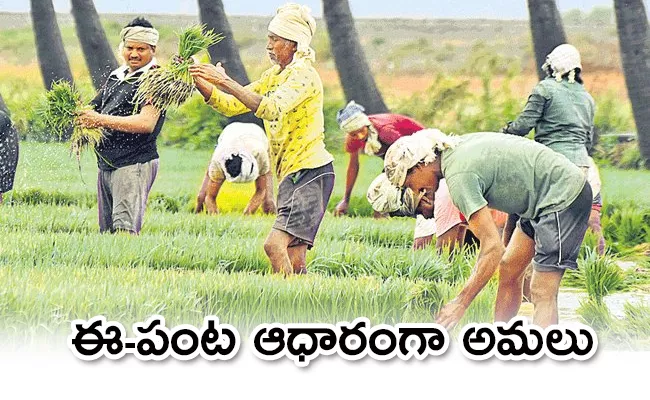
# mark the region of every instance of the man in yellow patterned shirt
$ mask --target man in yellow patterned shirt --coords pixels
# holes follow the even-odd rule
[[[279,181],[277,205],[278,209],[277,219],[263,246],[275,272],[306,273],[306,250],[312,247],[334,185],[333,158],[324,146],[323,88],[319,75],[311,64],[315,59],[314,50],[309,47],[315,28],[315,22],[308,7],[296,4],[288,4],[279,8],[268,29],[267,52],[274,66],[263,73],[260,79],[244,87],[231,79],[221,65],[199,64],[192,66],[190,70],[196,85],[208,104],[223,115],[232,116],[250,111],[263,120],[266,132],[269,139],[272,166]]]

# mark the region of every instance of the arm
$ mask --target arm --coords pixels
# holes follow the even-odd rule
[[[490,212],[487,207],[484,207],[471,215],[469,219],[469,228],[477,237],[480,241],[480,249],[477,261],[473,271],[465,286],[456,297],[456,298],[443,307],[438,316],[436,322],[448,329],[452,328],[458,323],[473,300],[488,282],[495,272],[504,253],[504,248],[500,241],[498,231],[494,223]]]
[[[273,198],[273,190],[274,192],[272,174],[270,171],[265,175],[267,176],[266,181],[266,190],[262,206],[264,214],[273,214],[277,213],[277,209],[276,204]]]
[[[356,151],[350,154],[350,158],[347,170],[345,193],[343,198],[336,207],[334,213],[335,216],[345,215],[348,211],[349,202],[351,197],[353,187],[355,183],[358,176],[359,168],[359,153],[360,152]]]
[[[142,109],[139,114],[127,116],[117,116],[101,114],[91,110],[83,111],[77,118],[77,122],[80,126],[88,128],[104,128],[137,134],[148,134],[153,132],[158,121],[160,114],[157,109],[150,105],[146,105]]]
[[[239,97],[247,98],[251,96],[256,99],[261,97],[257,92],[259,89],[259,81],[255,81],[244,87],[240,85],[229,77],[221,65],[221,62],[216,65],[208,64],[195,64],[190,67],[190,72],[194,80],[195,85],[208,104],[220,113],[229,117],[256,110],[259,102],[255,105],[248,100],[244,103]]]
[[[255,182],[255,192],[251,198],[244,212],[245,215],[253,214],[257,210],[264,200],[266,195],[267,187],[267,180],[269,177],[270,173],[258,176]]]
[[[207,189],[205,200],[205,206],[209,214],[217,214],[219,211],[216,202],[217,195],[224,182],[224,179],[219,179],[215,180],[209,179]]]
[[[520,136],[525,136],[534,128],[543,115],[547,99],[542,93],[538,84],[529,97],[525,107],[521,114],[517,117],[515,121],[509,122],[503,130],[504,133],[517,135]]]

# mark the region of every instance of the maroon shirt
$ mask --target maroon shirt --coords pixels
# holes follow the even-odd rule
[[[382,148],[378,154],[383,157],[387,148],[391,145],[398,139],[405,136],[409,136],[418,131],[425,129],[425,127],[413,119],[402,115],[394,114],[376,114],[367,116],[377,131],[379,140],[382,144]],[[350,153],[354,153],[365,147],[365,140],[355,139],[353,140],[346,140],[346,151]]]

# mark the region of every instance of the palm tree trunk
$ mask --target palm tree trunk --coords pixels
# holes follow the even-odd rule
[[[95,89],[100,89],[106,79],[112,70],[118,67],[118,63],[101,24],[98,14],[92,0],[72,0],[72,13],[84,55]]]
[[[527,0],[529,13],[530,23],[538,75],[541,80],[545,77],[545,72],[540,69],[545,60],[547,55],[556,47],[561,44],[566,43],[566,37],[563,26],[561,16],[557,7],[555,0]]]
[[[0,112],[4,112],[6,115],[10,115],[9,109],[3,99],[2,95],[0,93]]]
[[[650,41],[648,21],[646,10],[642,0],[614,0],[616,18],[623,68],[629,97],[631,101],[637,130],[637,136],[641,155],[644,160],[645,167],[650,169]]]
[[[363,49],[360,43],[348,1],[344,0],[323,0],[323,13],[326,23],[336,67],[338,72],[347,101],[352,100],[364,105],[368,113],[384,113],[388,110],[376,85],[367,63]]]
[[[49,90],[53,82],[62,79],[72,82],[72,75],[70,67],[65,51],[52,2],[52,0],[30,0],[31,6],[31,15],[36,42],[37,50],[37,55],[45,87]]]
[[[244,66],[239,54],[239,51],[236,43],[221,0],[198,0],[199,11],[201,22],[206,25],[207,29],[213,29],[215,33],[222,33],[225,38],[216,45],[212,46],[208,49],[211,59],[213,63],[221,62],[230,77],[242,85],[246,85],[250,82]],[[240,122],[255,123],[260,126],[263,126],[262,121],[254,116],[252,112],[228,118],[228,122]]]

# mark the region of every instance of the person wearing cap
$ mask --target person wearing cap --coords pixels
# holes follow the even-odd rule
[[[210,215],[218,213],[216,198],[224,182],[239,183],[255,182],[255,191],[244,211],[245,215],[254,214],[261,204],[264,213],[273,213],[275,209],[272,193],[267,190],[269,181],[271,178],[268,140],[263,129],[252,123],[233,122],[224,128],[218,139],[218,143],[213,154],[200,192],[197,198],[197,204],[195,212],[201,212],[204,207]]]
[[[582,170],[562,155],[539,143],[516,136],[490,132],[472,133],[457,137],[446,135],[436,130],[423,130],[411,136],[398,139],[387,151],[384,162],[386,176],[394,186],[410,189],[404,193],[413,197],[408,203],[414,204],[416,212],[428,218],[435,213],[435,194],[441,179],[445,179],[453,202],[467,218],[470,229],[480,241],[479,255],[472,273],[461,292],[439,312],[436,321],[449,329],[458,323],[473,300],[498,269],[499,281],[495,310],[495,320],[507,321],[516,316],[522,301],[522,287],[524,271],[531,260],[534,268],[531,287],[534,308],[533,322],[542,327],[558,323],[557,294],[565,269],[577,269],[577,259],[587,226],[592,198],[591,189]],[[508,245],[505,249],[488,207],[521,217]]]
[[[3,198],[3,194],[13,189],[15,175],[19,156],[19,139],[17,131],[14,126],[9,115],[0,108],[0,204],[2,204]]]
[[[270,143],[271,164],[279,183],[277,199],[277,217],[272,229],[265,242],[264,249],[270,260],[274,273],[306,273],[306,251],[312,247],[333,189],[334,182],[333,157],[324,147],[323,89],[321,79],[312,64],[315,60],[315,53],[310,44],[315,31],[315,22],[308,7],[292,3],[280,7],[268,26],[268,40],[266,49],[273,66],[261,74],[261,78],[244,87],[228,76],[221,64],[195,64],[189,68],[198,89],[210,106],[223,115],[232,116],[251,111],[264,121],[264,127]]]
[[[156,142],[165,120],[165,113],[161,112],[151,105],[136,106],[133,101],[141,77],[149,70],[158,66],[155,57],[159,34],[149,21],[143,18],[136,18],[121,31],[119,49],[125,64],[111,72],[98,94],[90,103],[94,110],[84,111],[76,120],[80,126],[92,128],[97,127],[101,128],[105,137],[95,148],[99,170],[98,177],[98,194],[99,226],[101,232],[125,231],[137,235],[141,229],[148,196],[157,174],[159,159]]]
[[[592,177],[589,181],[594,181],[593,173],[599,174],[588,153],[592,146],[594,127],[595,103],[592,97],[585,89],[581,75],[582,68],[580,52],[571,44],[561,44],[548,54],[545,62],[541,67],[547,76],[535,86],[521,114],[503,128],[503,133],[524,136],[535,128],[534,140],[563,155]],[[590,219],[590,228],[598,237],[598,252],[604,253],[605,243],[600,223],[600,210],[603,206],[600,191],[592,187],[593,195],[592,215]],[[512,216],[507,226],[506,241],[514,227],[516,217]]]

